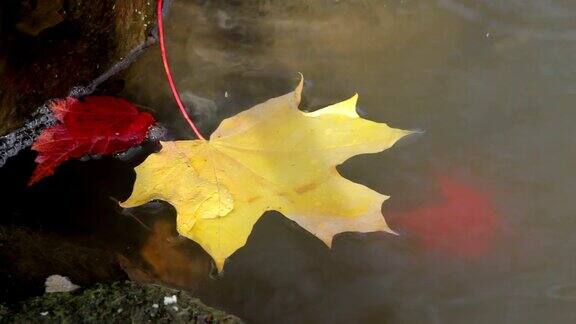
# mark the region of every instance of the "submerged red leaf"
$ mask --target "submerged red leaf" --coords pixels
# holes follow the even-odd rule
[[[476,188],[451,177],[440,176],[437,181],[440,189],[443,201],[425,205],[411,211],[392,213],[391,216],[400,230],[415,238],[425,247],[459,257],[470,258],[481,256],[490,250],[500,226],[496,212],[489,196]]]
[[[123,99],[106,96],[91,96],[81,99],[69,98],[56,101],[51,105],[51,109],[61,123],[55,126],[45,129],[31,148],[39,153],[36,159],[37,166],[30,180],[29,185],[33,184],[45,177],[53,174],[56,167],[67,160],[81,157],[88,154],[109,154],[124,151],[135,145],[139,144],[144,140],[149,127],[155,122],[154,118],[148,113],[138,111],[134,105]]]

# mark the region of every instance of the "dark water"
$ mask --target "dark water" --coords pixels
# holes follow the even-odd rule
[[[206,134],[224,118],[266,99],[292,90],[300,71],[307,79],[303,106],[315,108],[343,99],[358,91],[360,97],[359,106],[365,117],[401,128],[425,130],[425,134],[407,139],[384,153],[353,158],[339,168],[346,177],[392,197],[384,206],[384,215],[401,235],[344,233],[336,238],[332,250],[277,213],[267,214],[256,226],[246,246],[229,259],[222,279],[206,279],[198,293],[206,303],[220,306],[252,322],[397,323],[573,323],[576,319],[576,235],[573,170],[576,165],[576,142],[573,123],[576,117],[576,2],[564,0],[459,0],[230,1],[226,3],[175,0],[168,24],[169,51],[178,83]],[[130,72],[124,95],[154,110],[175,138],[192,138],[172,101],[162,73],[158,52],[152,49]],[[129,167],[112,164],[113,173],[97,173],[86,178],[106,185],[108,177],[116,189],[96,189],[88,194],[126,196],[131,178],[116,180]],[[451,194],[443,193],[441,178],[458,184]],[[431,224],[424,230],[406,222],[410,218]],[[94,214],[107,208],[94,206]],[[87,198],[82,205],[95,204]]]
[[[213,129],[219,120],[262,100],[291,90],[299,71],[307,77],[304,106],[317,107],[345,98],[357,91],[360,95],[360,108],[366,117],[403,128],[425,130],[425,134],[405,141],[381,154],[353,158],[340,168],[345,176],[393,197],[384,205],[384,215],[403,236],[346,234],[337,238],[331,251],[278,215],[267,215],[257,225],[247,245],[229,260],[224,277],[203,292],[206,300],[256,322],[380,322],[403,323],[568,323],[576,320],[575,215],[573,169],[576,165],[574,126],[576,95],[576,2],[560,0],[339,1],[251,2],[221,5],[175,2],[169,25],[169,49],[181,90],[214,101],[209,105],[196,102],[198,119],[205,129]],[[487,195],[497,227],[486,229],[495,233],[475,235],[473,226],[483,226],[482,221],[457,229],[457,238],[449,249],[422,244],[415,233],[403,229],[400,215],[444,201],[437,179],[445,176]],[[151,53],[132,72],[128,93],[138,102],[164,107],[172,105],[161,75],[156,53]],[[174,110],[162,117],[183,136],[190,136]],[[479,206],[465,206],[448,216],[465,218]],[[444,226],[436,226],[436,240],[452,240],[455,232],[443,232]],[[464,244],[481,245],[478,252],[467,256]],[[430,216],[426,221],[449,222],[444,214]],[[450,253],[462,247],[464,253]]]

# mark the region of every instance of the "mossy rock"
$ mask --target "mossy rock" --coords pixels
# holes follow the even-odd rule
[[[154,285],[139,285],[129,282],[106,285],[99,284],[91,288],[68,293],[52,293],[30,299],[11,308],[0,305],[0,323],[6,323],[243,323],[240,319],[224,312],[204,305],[201,301],[181,291]],[[164,300],[165,296],[171,299],[176,296],[176,303],[165,305]]]

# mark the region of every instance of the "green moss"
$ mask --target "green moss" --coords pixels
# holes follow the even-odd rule
[[[243,323],[240,319],[202,304],[200,300],[192,297],[185,292],[153,285],[139,285],[129,282],[106,285],[99,284],[91,288],[69,293],[55,293],[33,298],[18,305],[9,310],[0,304],[0,322],[29,323],[197,323]],[[164,298],[173,296],[177,296],[177,303],[164,305]]]

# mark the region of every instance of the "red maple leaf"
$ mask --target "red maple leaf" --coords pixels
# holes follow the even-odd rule
[[[425,247],[454,256],[466,258],[475,258],[483,255],[490,250],[496,238],[497,231],[501,226],[489,195],[470,185],[448,176],[439,176],[437,180],[443,201],[425,205],[415,209],[403,212],[394,212],[390,215],[400,230],[413,237]]]
[[[123,99],[106,96],[89,96],[81,99],[69,98],[55,101],[50,105],[54,114],[61,123],[55,126],[45,129],[33,144],[32,149],[39,153],[36,159],[37,166],[28,184],[33,184],[45,177],[53,174],[56,167],[67,160],[81,157],[88,154],[109,154],[124,151],[140,143],[144,140],[149,127],[156,121],[149,113],[138,111],[134,105]]]

